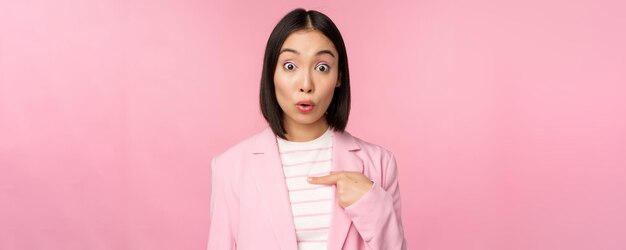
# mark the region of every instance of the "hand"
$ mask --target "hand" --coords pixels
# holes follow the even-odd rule
[[[339,204],[343,209],[353,204],[372,188],[373,182],[361,173],[359,172],[350,172],[346,171],[336,172],[331,171],[329,175],[317,177],[309,177],[308,182],[312,184],[332,185],[336,185],[336,196]]]

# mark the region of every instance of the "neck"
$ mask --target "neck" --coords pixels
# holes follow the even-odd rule
[[[319,120],[311,124],[302,124],[296,123],[292,121],[290,122],[286,120],[284,123],[285,129],[287,133],[285,135],[288,141],[299,142],[304,142],[313,140],[321,136],[327,130],[329,126],[324,116],[322,116]]]

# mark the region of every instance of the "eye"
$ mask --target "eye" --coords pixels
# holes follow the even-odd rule
[[[285,69],[289,71],[291,71],[295,70],[296,66],[293,62],[287,62],[283,65],[284,69]]]
[[[326,64],[320,64],[316,66],[316,70],[320,71],[321,72],[327,72],[330,68],[331,67]]]

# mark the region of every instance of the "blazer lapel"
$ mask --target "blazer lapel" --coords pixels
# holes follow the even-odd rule
[[[290,203],[279,153],[275,135],[270,128],[266,128],[257,138],[252,148],[253,170],[255,178],[255,183],[266,210],[270,216],[273,228],[280,245],[280,249],[291,250],[297,250],[297,244],[293,219]]]
[[[363,173],[363,161],[355,154],[360,149],[353,136],[346,132],[340,133],[342,132],[333,131],[333,153],[332,167],[333,171],[350,171]],[[328,248],[330,250],[338,250],[342,249],[344,243],[349,229],[352,222],[350,218],[345,214],[344,208],[340,207],[335,196],[335,203],[334,201],[329,235]],[[336,195],[336,186],[332,185],[333,195]]]
[[[269,127],[260,133],[253,144],[252,157],[255,167],[252,168],[255,178],[255,183],[266,210],[271,217],[272,225],[281,249],[298,249],[290,203],[275,135]],[[338,132],[333,130],[332,171],[350,171],[363,172],[363,161],[355,154],[360,148],[353,137],[347,132]],[[340,207],[336,201],[336,196],[333,204],[328,244],[328,250],[340,250],[344,243],[352,221],[345,213],[344,209]],[[336,186],[332,185],[333,197],[336,193]]]

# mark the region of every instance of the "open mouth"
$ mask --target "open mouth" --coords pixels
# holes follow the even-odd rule
[[[307,102],[303,102],[305,103],[299,103],[296,105],[298,110],[299,111],[303,113],[307,113],[313,110],[314,106],[314,104]]]

